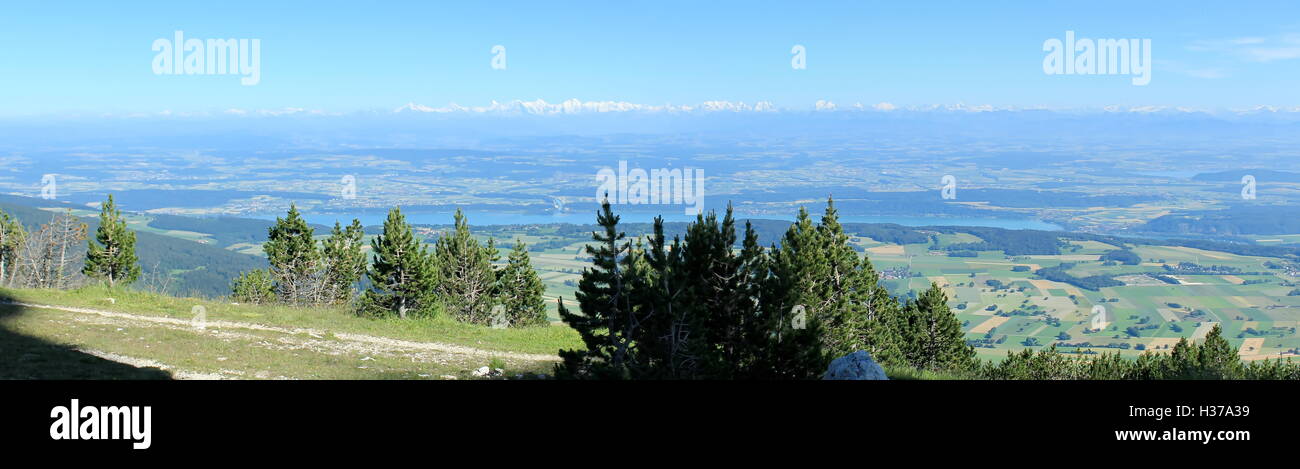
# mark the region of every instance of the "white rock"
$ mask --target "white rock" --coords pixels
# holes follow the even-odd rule
[[[824,380],[885,380],[889,379],[881,366],[873,360],[867,351],[858,351],[833,360],[822,378]]]

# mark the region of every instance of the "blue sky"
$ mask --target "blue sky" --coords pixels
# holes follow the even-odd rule
[[[1209,2],[1194,7],[1180,2],[768,2],[742,2],[568,2],[53,2],[7,2],[0,20],[0,116],[159,112],[219,112],[229,109],[303,108],[339,112],[393,109],[404,104],[484,106],[492,100],[619,101],[648,104],[693,104],[711,100],[771,102],[779,108],[808,109],[819,99],[843,105],[888,102],[901,107],[956,104],[1022,107],[1183,106],[1202,108],[1300,107],[1300,7],[1294,2]],[[1047,76],[1042,70],[1044,40],[1063,37],[1068,29],[1085,38],[1151,38],[1154,64],[1150,85],[1134,87],[1127,76]],[[151,45],[156,38],[170,38],[179,29],[190,38],[255,38],[261,41],[261,81],[244,87],[235,76],[169,76],[153,74]],[[792,70],[790,49],[797,44],[807,47],[807,69]],[[507,70],[491,69],[491,47],[506,46]]]

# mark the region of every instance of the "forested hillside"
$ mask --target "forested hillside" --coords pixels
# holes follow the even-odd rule
[[[1243,206],[1225,210],[1181,212],[1162,216],[1152,220],[1143,225],[1141,230],[1159,233],[1184,233],[1224,235],[1275,234],[1300,233],[1300,206]]]
[[[139,264],[143,271],[138,287],[176,295],[199,296],[213,298],[228,295],[230,282],[244,271],[266,267],[266,261],[262,257],[234,252],[215,246],[144,231],[136,231]],[[8,196],[0,202],[0,209],[8,213],[24,225],[29,232],[33,232],[52,219],[56,212],[36,207],[58,207],[75,208],[69,205],[41,200]],[[86,223],[89,233],[98,228],[98,220],[92,217],[83,217],[79,220]],[[70,244],[74,256],[82,256],[86,249],[86,242]]]
[[[159,214],[155,214],[149,224],[151,227],[166,230],[177,230],[203,233],[211,236],[219,246],[225,247],[237,243],[255,243],[263,240],[268,230],[274,223],[268,220],[246,218],[226,217],[205,218]]]

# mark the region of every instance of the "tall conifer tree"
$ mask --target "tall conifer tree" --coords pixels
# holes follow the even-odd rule
[[[329,237],[322,241],[322,257],[324,272],[324,300],[330,302],[348,302],[352,297],[354,286],[366,272],[366,256],[363,249],[364,230],[359,220],[356,219],[345,229],[336,221]]]
[[[486,324],[491,322],[490,312],[493,305],[496,280],[492,262],[497,256],[494,242],[489,242],[488,246],[483,246],[472,236],[467,220],[459,208],[455,215],[454,231],[436,240],[434,251],[439,269],[438,282],[439,295],[450,314],[457,319],[471,323]]]
[[[947,306],[947,296],[937,284],[932,283],[929,289],[920,294],[915,301],[909,301],[904,310],[905,321],[901,321],[903,328],[898,335],[900,348],[907,364],[914,368],[924,370],[952,370],[959,371],[971,369],[974,364],[975,356],[973,348],[966,344],[960,322]]]
[[[559,314],[563,321],[578,332],[585,345],[584,349],[560,350],[562,362],[557,365],[557,375],[568,378],[627,378],[633,343],[632,337],[641,331],[632,310],[632,301],[625,273],[630,262],[628,254],[632,247],[618,227],[619,217],[613,214],[607,199],[597,216],[597,223],[603,230],[593,233],[594,245],[588,245],[585,250],[592,258],[592,267],[585,269],[574,296],[581,312],[572,314],[561,300],[559,304]]]
[[[374,262],[368,274],[372,287],[364,293],[361,303],[362,313],[378,315],[394,313],[403,318],[413,315],[427,316],[435,312],[436,267],[434,258],[416,236],[398,207],[389,212],[383,227],[383,233],[373,239]]]
[[[1194,378],[1201,379],[1239,379],[1242,371],[1242,365],[1238,352],[1222,335],[1222,327],[1216,323],[1200,345],[1198,352],[1199,369],[1201,373]]]
[[[89,241],[83,271],[87,276],[104,279],[110,287],[129,284],[138,279],[141,270],[137,263],[137,257],[135,251],[136,233],[128,228],[116,206],[111,194],[102,206],[95,238]]]
[[[500,303],[504,306],[510,326],[534,326],[547,324],[544,296],[545,287],[532,266],[526,246],[522,241],[516,240],[505,268],[497,275]]]
[[[769,280],[763,287],[763,311],[768,323],[767,327],[773,337],[763,358],[767,366],[766,379],[806,379],[820,376],[829,360],[823,325],[824,318],[837,314],[818,309],[824,297],[825,288],[817,284],[826,278],[825,252],[816,228],[806,209],[801,207],[795,221],[783,236],[779,246],[773,245],[770,250]]]
[[[276,285],[277,294],[282,301],[298,304],[313,303],[319,300],[320,273],[319,271],[320,255],[314,238],[314,231],[301,216],[295,205],[291,205],[286,217],[277,219],[275,224],[268,230],[268,240],[262,247],[269,261],[271,273]]]

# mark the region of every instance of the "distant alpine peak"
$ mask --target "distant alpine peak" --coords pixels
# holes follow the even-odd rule
[[[656,105],[635,103],[624,101],[584,101],[574,98],[557,103],[551,103],[541,99],[529,101],[515,100],[505,103],[493,100],[488,105],[467,107],[454,103],[441,107],[434,107],[413,102],[394,109],[396,113],[410,112],[429,113],[512,113],[540,115],[629,112],[664,112],[677,113],[700,112],[773,112],[778,109],[769,101],[760,101],[753,104],[720,100],[712,100],[693,105],[676,105],[670,104]]]
[[[1201,109],[1182,106],[1136,105],[1125,106],[1111,105],[1094,108],[1055,108],[1043,106],[1007,106],[956,104],[938,104],[915,106],[901,106],[888,102],[866,105],[860,102],[848,105],[841,105],[827,99],[816,100],[808,109],[779,108],[770,101],[758,101],[751,104],[743,101],[711,100],[689,105],[635,103],[626,101],[584,101],[574,97],[557,103],[548,102],[543,99],[502,102],[494,100],[483,106],[466,106],[455,103],[437,107],[411,102],[394,109],[393,113],[459,114],[478,114],[563,115],[603,113],[726,113],[829,112],[884,112],[899,111],[922,112],[957,112],[968,113],[1038,111],[1155,114],[1212,114],[1243,115],[1265,113],[1300,113],[1300,107],[1285,107],[1262,105],[1249,108],[1225,109]]]

